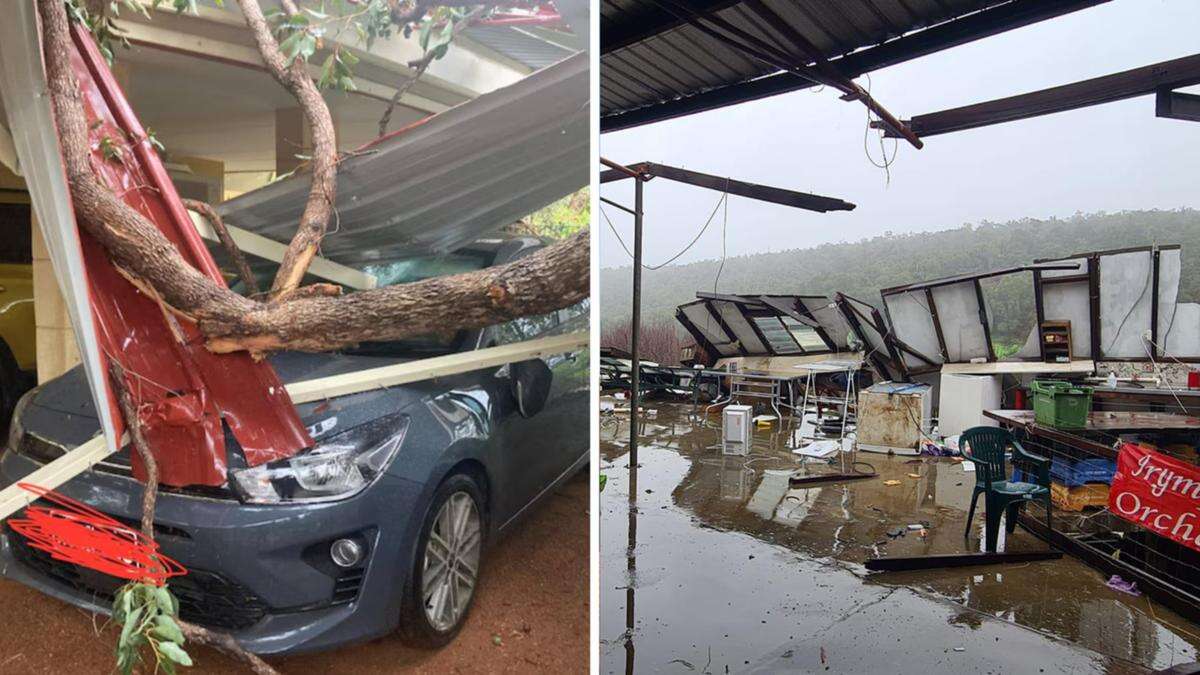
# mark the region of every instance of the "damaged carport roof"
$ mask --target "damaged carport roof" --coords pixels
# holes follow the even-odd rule
[[[588,184],[589,93],[587,53],[579,53],[541,70],[512,85],[484,95],[377,140],[355,152],[339,165],[336,214],[322,245],[322,256],[351,265],[450,251],[486,233],[509,224]],[[279,241],[289,241],[298,225],[310,184],[309,174],[302,173],[242,195],[217,208],[228,223]]]

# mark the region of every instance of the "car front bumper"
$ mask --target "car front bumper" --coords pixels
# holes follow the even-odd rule
[[[168,582],[181,600],[181,618],[232,634],[245,649],[260,654],[282,654],[322,650],[386,635],[397,628],[402,593],[411,565],[415,537],[406,514],[415,513],[422,493],[419,485],[388,475],[351,499],[327,503],[266,506],[161,492],[156,509],[155,536],[164,554],[180,562],[190,573]],[[0,574],[75,605],[97,612],[110,612],[111,593],[122,581],[51,559],[5,528],[0,543]],[[140,519],[141,484],[125,476],[88,471],[56,490],[131,525]],[[328,554],[329,543],[341,537],[358,537],[368,546],[365,562],[355,570],[343,570],[333,565]],[[42,465],[14,452],[6,452],[0,460],[0,487],[10,485]]]

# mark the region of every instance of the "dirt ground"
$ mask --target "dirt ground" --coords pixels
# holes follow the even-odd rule
[[[397,637],[390,637],[332,652],[270,661],[285,674],[349,672],[362,673],[446,673],[587,672],[589,657],[589,489],[587,473],[580,474],[547,500],[522,526],[492,549],[485,563],[478,596],[467,624],[453,645],[434,652],[405,647]],[[99,630],[106,617],[97,617],[11,581],[0,579],[0,673],[7,675],[42,673],[112,673],[115,636],[112,629]],[[210,649],[190,647],[196,667],[181,672],[197,674],[242,672],[241,665]]]

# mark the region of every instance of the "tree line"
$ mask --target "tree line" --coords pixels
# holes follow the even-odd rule
[[[879,306],[881,288],[949,276],[1030,263],[1036,259],[1068,256],[1076,253],[1148,245],[1181,244],[1183,267],[1179,301],[1200,301],[1200,210],[1188,209],[1079,213],[1069,218],[1023,219],[1001,223],[985,222],[942,231],[898,234],[890,232],[860,241],[727,258],[720,276],[718,291],[729,293],[831,294],[837,290]],[[694,298],[697,290],[712,290],[720,260],[707,260],[643,272],[643,322],[650,324],[673,320],[675,307]],[[1021,274],[984,281],[985,299],[991,314],[993,340],[1002,351],[1023,342],[1033,323],[1032,275]],[[600,269],[602,329],[627,323],[631,305],[631,268]]]

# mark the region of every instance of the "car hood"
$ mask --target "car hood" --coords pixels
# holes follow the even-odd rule
[[[26,431],[68,447],[80,444],[95,435],[100,430],[95,406],[82,366],[77,366],[61,376],[42,385],[34,391],[22,415],[21,421]],[[404,408],[428,394],[431,387],[427,382],[381,389],[298,405],[297,412],[305,425],[311,427],[335,416],[340,418],[336,427],[343,429]],[[407,358],[367,356],[321,353],[283,352],[267,357],[281,380],[288,384],[405,362],[411,360]]]

